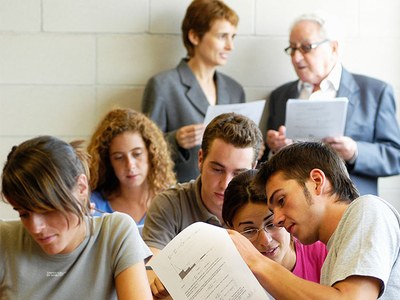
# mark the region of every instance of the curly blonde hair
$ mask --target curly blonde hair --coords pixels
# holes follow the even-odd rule
[[[109,156],[109,149],[112,139],[116,136],[124,132],[136,132],[140,134],[143,139],[149,154],[149,171],[147,179],[150,188],[150,192],[156,194],[168,187],[176,183],[176,178],[173,169],[173,162],[171,158],[170,151],[162,132],[154,122],[143,114],[134,110],[125,108],[116,108],[107,113],[103,119],[99,124],[92,137],[88,146],[88,152],[91,157],[89,165],[90,173],[90,185],[92,190],[100,190],[106,197],[118,189],[119,183],[111,164]]]

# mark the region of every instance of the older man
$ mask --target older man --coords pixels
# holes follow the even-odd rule
[[[291,57],[291,61],[299,79],[281,86],[272,92],[270,98],[266,143],[271,155],[286,145],[293,142],[285,137],[285,123],[286,103],[289,98],[326,99],[338,97],[348,97],[349,103],[344,136],[326,137],[323,141],[331,145],[346,162],[346,166],[353,181],[361,194],[377,194],[377,177],[395,175],[400,173],[400,131],[398,122],[396,118],[396,103],[392,88],[386,83],[366,76],[349,73],[340,63],[339,50],[339,38],[335,35],[336,25],[317,15],[303,15],[293,23],[290,35],[290,44],[285,50]]]

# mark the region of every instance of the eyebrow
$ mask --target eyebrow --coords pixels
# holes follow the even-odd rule
[[[243,221],[245,222],[241,222],[237,225],[239,226],[244,225],[249,225],[247,224],[251,225],[254,225],[254,222],[250,221]]]
[[[129,152],[137,150],[141,150],[145,148],[140,146],[139,147],[135,147],[127,151]],[[111,152],[110,155],[119,154],[124,154],[127,152],[123,151],[113,151],[115,152]]]
[[[225,166],[220,163],[216,161],[210,161],[210,164],[216,165],[220,167],[225,168]]]
[[[225,168],[227,167],[222,164],[216,161],[210,161],[210,164],[218,166],[222,168],[227,169]],[[249,168],[238,168],[240,169],[236,169],[233,171],[238,172],[238,171],[241,172],[249,170]]]
[[[269,206],[273,206],[275,201],[274,197],[277,192],[280,191],[279,189],[275,191],[274,191],[271,196],[267,199],[267,205]]]

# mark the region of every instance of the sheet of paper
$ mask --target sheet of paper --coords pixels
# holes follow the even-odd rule
[[[266,100],[259,100],[255,101],[237,104],[231,104],[221,105],[209,106],[205,117],[204,124],[206,125],[215,117],[223,113],[235,112],[236,113],[241,114],[246,116],[252,120],[258,125],[259,125],[261,119],[265,104]]]
[[[225,229],[201,222],[197,222],[189,226],[179,234],[159,253],[149,263],[172,297],[180,300],[188,299],[192,300],[231,299],[240,300],[249,299],[271,299],[252,273],[243,260]]]
[[[348,99],[344,97],[341,97],[330,100],[315,100],[293,99],[288,100],[286,108],[286,136],[291,139],[311,141],[316,140],[320,140],[326,137],[334,137],[343,136],[345,127]]]

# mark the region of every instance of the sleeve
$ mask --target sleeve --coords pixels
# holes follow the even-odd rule
[[[398,220],[396,216],[387,204],[380,203],[380,198],[372,199],[367,198],[362,201],[355,200],[359,202],[351,208],[351,210],[341,222],[340,227],[346,230],[340,230],[340,238],[334,241],[337,245],[333,250],[335,256],[339,258],[333,266],[330,286],[352,275],[369,276],[382,280],[382,293],[390,276],[392,269],[397,257],[397,252],[400,246],[400,236]]]
[[[373,177],[378,177],[395,175],[400,173],[400,130],[398,121],[396,115],[396,102],[392,88],[386,84],[380,94],[378,107],[376,117],[374,132],[374,138],[372,142],[361,141],[357,141],[358,152],[358,156],[352,169],[353,173],[365,175]]]
[[[167,99],[164,98],[162,92],[160,92],[164,89],[160,86],[159,80],[156,75],[150,79],[146,85],[143,96],[142,101],[142,112],[155,122],[158,126],[164,133],[165,138],[170,147],[171,152],[175,162],[186,162],[190,153],[186,150],[180,147],[179,146],[176,140],[176,136],[177,130],[168,131],[167,103]]]
[[[239,84],[240,92],[240,98],[239,96],[240,101],[238,102],[242,103],[245,103],[246,101],[246,97],[245,92],[242,86],[240,85]]]
[[[177,192],[173,189],[171,190],[167,190],[157,195],[153,200],[148,210],[143,231],[143,239],[147,245],[161,250],[177,235],[179,226],[178,222],[180,213],[179,205],[174,205],[176,194],[175,196],[171,194]]]
[[[121,272],[127,268],[136,264],[141,261],[144,261],[152,255],[150,250],[141,238],[136,224],[130,216],[119,212],[116,212],[107,216],[111,221],[110,223],[109,234],[111,238],[111,256],[113,264],[114,276],[115,277]]]

